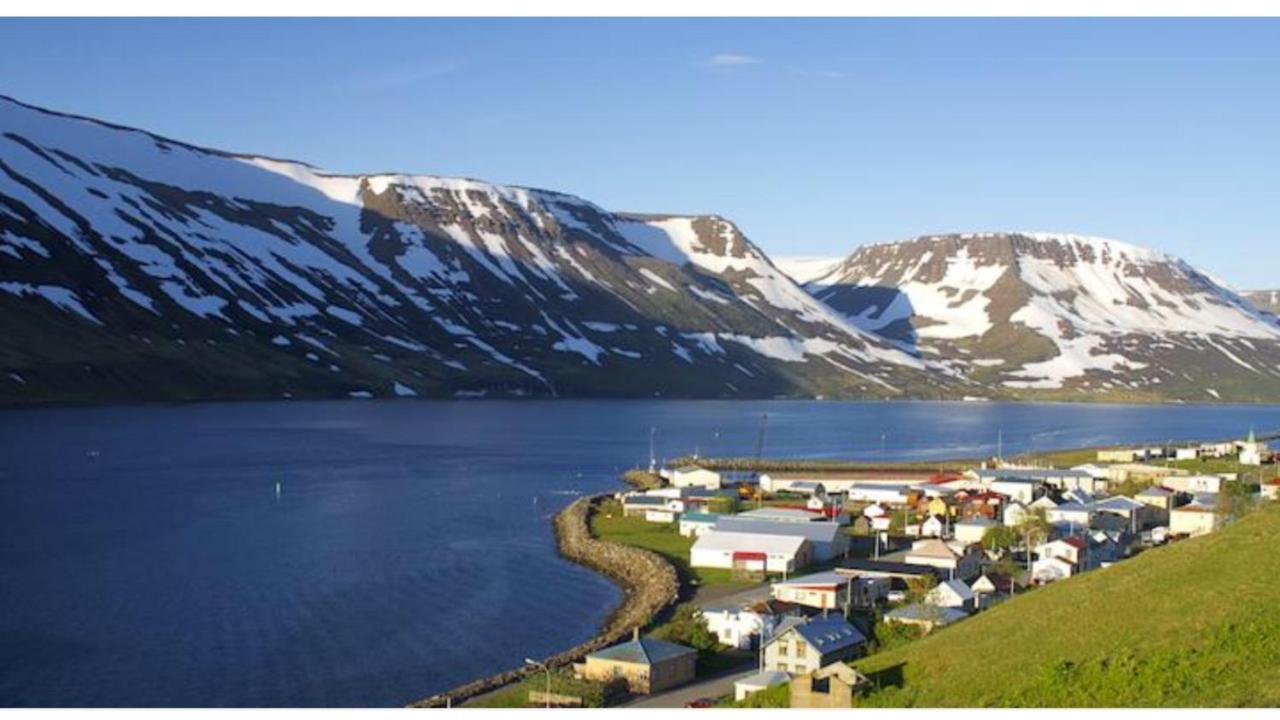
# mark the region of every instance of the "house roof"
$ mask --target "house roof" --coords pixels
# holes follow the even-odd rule
[[[715,532],[747,533],[763,535],[776,535],[800,537],[814,542],[829,543],[834,542],[839,534],[843,532],[843,526],[835,522],[823,521],[800,522],[767,520],[734,516],[722,516],[713,528]]]
[[[839,585],[847,584],[853,579],[850,575],[832,571],[825,571],[792,578],[784,582],[773,583],[774,587],[781,586],[810,587],[816,586]]]
[[[1068,536],[1060,540],[1060,542],[1067,544],[1079,550],[1087,549],[1087,542],[1083,539],[1077,536]]]
[[[936,575],[939,571],[935,567],[902,562],[885,561],[862,558],[844,560],[840,566],[843,571],[919,576],[924,575]]]
[[[915,603],[887,612],[884,617],[891,619],[924,621],[926,620],[935,622],[939,625],[947,625],[968,617],[969,613],[957,608],[935,607],[925,607],[919,603]]]
[[[911,550],[907,551],[907,556],[917,556],[946,559],[950,560],[959,557],[959,554],[943,541],[936,539],[927,539],[914,542]]]
[[[689,647],[650,637],[644,637],[597,651],[589,654],[588,657],[638,664],[651,664],[690,654],[695,654],[697,651]]]
[[[939,583],[932,592],[940,592],[942,588],[946,588],[963,600],[969,600],[973,598],[973,594],[971,588],[963,582],[959,580],[952,579]]]
[[[818,512],[806,509],[782,507],[764,507],[746,511],[733,516],[738,519],[744,519],[774,521],[809,522],[821,520],[823,516]]]
[[[625,505],[648,506],[665,506],[672,498],[657,496],[637,495],[625,496],[622,503]]]
[[[697,550],[705,549],[735,552],[748,552],[753,551],[788,555],[797,553],[807,540],[803,536],[744,532],[730,532],[719,529],[719,522],[711,531],[703,533],[695,542],[692,549]]]
[[[751,688],[764,688],[782,684],[789,681],[790,677],[787,673],[775,670],[763,671],[746,677],[736,681],[734,686],[741,686]]]
[[[681,522],[712,523],[718,521],[720,514],[716,513],[698,512],[686,512],[681,517]]]
[[[809,619],[792,617],[783,620],[767,642],[766,646],[793,630],[798,634],[810,645],[824,655],[866,642],[865,635],[843,618],[835,617]]]
[[[981,527],[988,528],[996,525],[993,521],[983,517],[973,517],[975,518],[960,521],[955,523],[956,527],[964,526]]]
[[[1145,489],[1137,494],[1138,497],[1167,497],[1175,494],[1175,491],[1159,486],[1152,486]]]
[[[1122,496],[1115,496],[1094,503],[1093,505],[1096,509],[1103,510],[1124,510],[1128,511],[1137,510],[1144,508],[1144,504],[1130,498]]]
[[[1032,468],[1001,468],[999,469],[978,469],[973,471],[979,479],[1023,480],[1042,481],[1051,478],[1062,478],[1071,477],[1080,478],[1091,477],[1088,473],[1082,470],[1072,469]]]

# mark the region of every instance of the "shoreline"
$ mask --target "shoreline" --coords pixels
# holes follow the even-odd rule
[[[579,497],[554,516],[553,527],[558,552],[561,557],[603,575],[622,591],[622,598],[605,619],[600,629],[588,640],[542,660],[550,669],[567,667],[587,654],[615,643],[647,625],[659,614],[677,601],[681,587],[675,568],[659,554],[643,549],[600,540],[591,535],[590,519],[602,501],[611,497],[612,492]],[[408,704],[414,708],[431,708],[461,705],[469,700],[497,690],[543,670],[528,665],[478,679]]]

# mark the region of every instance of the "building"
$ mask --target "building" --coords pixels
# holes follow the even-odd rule
[[[1163,486],[1176,491],[1190,494],[1207,493],[1219,493],[1224,481],[1222,477],[1214,475],[1187,475],[1166,478],[1163,482]]]
[[[957,541],[970,544],[981,543],[986,534],[991,528],[996,527],[996,523],[986,518],[978,517],[958,522],[954,526],[954,537]]]
[[[1145,461],[1149,458],[1146,448],[1115,448],[1100,450],[1097,453],[1097,461],[1101,463],[1129,463]]]
[[[1219,529],[1223,523],[1214,506],[1199,498],[1198,500],[1175,508],[1170,512],[1169,531],[1171,535],[1192,537],[1213,532]]]
[[[764,669],[785,672],[793,676],[807,674],[832,663],[848,660],[860,656],[867,639],[861,632],[842,617],[831,616],[806,620],[799,618],[787,618],[780,623],[775,633],[764,642]]]
[[[982,575],[970,585],[970,590],[973,595],[974,608],[983,609],[991,606],[999,597],[1011,595],[1014,589],[1014,579],[1007,576],[990,572]]]
[[[827,709],[851,709],[855,690],[868,682],[867,678],[845,663],[834,663],[815,672],[796,677],[792,682],[790,688],[790,708]]]
[[[800,609],[794,605],[773,600],[759,600],[752,602],[725,602],[721,604],[708,604],[702,608],[702,616],[709,630],[725,645],[739,649],[748,649],[754,646],[760,637],[771,634],[784,617],[801,615]]]
[[[936,628],[953,624],[968,617],[969,613],[961,609],[923,605],[915,603],[892,610],[884,615],[884,620],[888,622],[912,625],[923,628],[927,634]]]
[[[762,671],[739,680],[734,683],[734,701],[740,701],[757,692],[779,685],[787,683],[790,679],[788,674],[778,671]]]
[[[920,566],[929,566],[942,570],[949,579],[957,579],[967,580],[975,577],[980,573],[981,551],[972,546],[967,547],[962,543],[951,543],[937,539],[915,540],[911,549],[904,554],[904,563]]]
[[[1183,447],[1175,449],[1175,459],[1180,461],[1185,460],[1195,460],[1200,458],[1203,450],[1199,447]]]
[[[808,541],[813,562],[825,562],[845,555],[849,547],[850,537],[841,524],[836,522],[822,519],[811,522],[802,522],[771,520],[763,520],[740,516],[722,516],[714,528],[714,532],[745,533],[763,535],[775,535],[799,537]]]
[[[697,653],[694,649],[654,638],[637,638],[587,655],[582,663],[574,663],[574,674],[580,678],[599,682],[624,681],[629,691],[639,694],[647,694],[661,691],[687,683],[694,678]]]
[[[794,578],[781,582],[776,582],[771,585],[771,593],[773,598],[780,601],[818,609],[841,609],[852,603],[852,593],[853,577],[833,571],[829,571]]]
[[[970,587],[960,580],[947,580],[940,583],[929,592],[926,601],[930,605],[947,608],[958,608],[964,610],[971,610],[974,606],[974,595]]]
[[[1272,500],[1280,500],[1280,476],[1263,482],[1261,488],[1261,493],[1263,497]]]
[[[1239,454],[1238,460],[1240,464],[1245,465],[1259,466],[1271,460],[1271,452],[1267,443],[1258,441],[1254,432],[1251,430],[1246,440],[1238,442]]]
[[[1124,525],[1120,528],[1132,533],[1135,533],[1149,525],[1151,516],[1148,505],[1138,500],[1122,496],[1113,496],[1093,503],[1092,506],[1095,512],[1095,519],[1100,515],[1112,515],[1124,519]]]
[[[1009,477],[994,479],[988,486],[989,490],[1004,496],[1013,501],[1029,504],[1039,496],[1044,483],[1040,480]]]
[[[739,513],[733,517],[740,519],[744,519],[783,522],[809,522],[822,521],[825,517],[820,513],[805,509],[781,507],[763,507],[756,509],[750,510]]]
[[[1077,503],[1064,503],[1055,507],[1045,510],[1046,521],[1056,525],[1065,525],[1085,528],[1089,528],[1095,511],[1093,505]]]
[[[719,518],[720,514],[700,512],[683,513],[679,518],[679,534],[686,537],[697,537],[711,530]]]
[[[1065,559],[1057,557],[1043,557],[1035,560],[1032,566],[1032,581],[1038,584],[1045,584],[1057,581],[1077,574],[1079,570],[1075,564]]]
[[[854,485],[865,486],[881,484],[894,485],[912,485],[932,482],[938,475],[932,471],[892,468],[866,468],[855,470],[827,471],[785,471],[762,473],[759,480],[761,490],[768,493],[791,492],[795,483],[808,483],[821,484],[828,494],[844,494]]]
[[[721,477],[718,472],[693,465],[687,465],[673,469],[670,473],[669,481],[672,486],[678,488],[701,488],[710,490],[719,489],[721,485]]]
[[[714,529],[699,536],[690,550],[690,566],[697,567],[733,569],[750,572],[789,573],[806,566],[812,561],[810,543],[802,536],[759,533],[721,531],[718,523]]]

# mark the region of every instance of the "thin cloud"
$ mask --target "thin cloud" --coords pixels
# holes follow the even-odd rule
[[[359,74],[347,79],[347,85],[353,89],[376,92],[398,89],[419,84],[458,72],[464,68],[464,63],[454,60],[448,60],[396,66]]]
[[[753,65],[760,64],[761,61],[757,58],[749,55],[730,53],[721,53],[713,56],[706,60],[704,64],[709,67],[732,67]]]

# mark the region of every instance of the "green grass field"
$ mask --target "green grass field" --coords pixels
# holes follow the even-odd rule
[[[1280,554],[1276,550],[1280,529],[1280,505],[1270,504],[1216,534],[1155,549],[1120,564],[1047,586],[916,642],[860,660],[856,664],[878,687],[857,702],[862,706],[1014,706],[1037,707],[1106,706],[1280,706]]]
[[[547,686],[546,675],[539,672],[520,682],[509,685],[486,695],[480,696],[465,704],[465,707],[508,708],[542,707],[529,701],[529,691],[544,692]],[[575,679],[568,669],[552,672],[551,687],[553,693],[583,698],[583,707],[602,707],[604,703],[604,687],[598,683]]]
[[[695,539],[679,535],[677,523],[653,523],[640,518],[622,516],[621,506],[613,500],[602,505],[600,512],[594,514],[591,521],[591,532],[599,539],[648,549],[658,553],[671,562],[684,581],[695,581],[699,585],[716,584],[742,584],[745,588],[749,583],[736,583],[730,569],[694,568],[689,565],[690,550]]]

